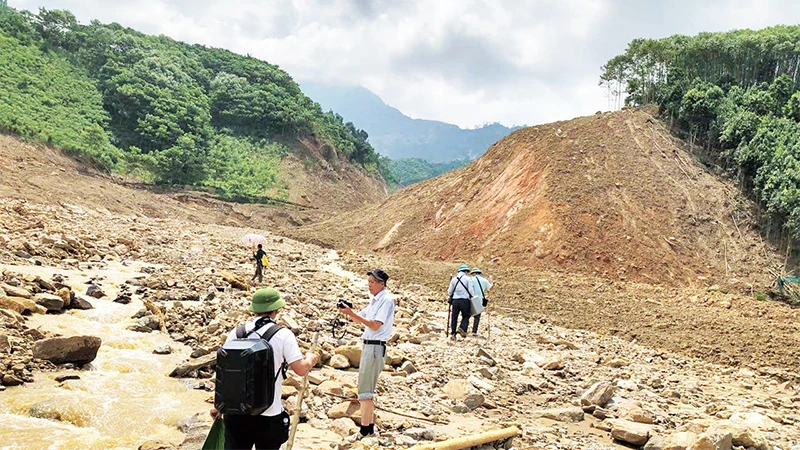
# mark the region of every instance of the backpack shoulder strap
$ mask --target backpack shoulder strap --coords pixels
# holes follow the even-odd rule
[[[277,332],[286,327],[275,324],[274,326],[269,328],[263,335],[260,335],[261,339],[266,340],[264,341],[269,341]]]
[[[269,343],[271,339],[276,333],[282,329],[287,328],[284,326],[280,326],[275,323],[274,326],[269,328],[264,334],[260,336],[263,340]],[[286,379],[286,375],[288,370],[288,365],[284,359],[275,375],[275,379],[277,380],[278,374],[282,374],[283,379]]]

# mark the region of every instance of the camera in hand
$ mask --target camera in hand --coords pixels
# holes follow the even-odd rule
[[[348,308],[352,308],[353,306],[353,304],[344,299],[339,299],[337,302],[337,308],[341,309]]]

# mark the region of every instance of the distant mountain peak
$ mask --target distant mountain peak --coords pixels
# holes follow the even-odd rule
[[[386,104],[378,95],[360,85],[336,85],[313,82],[301,82],[300,85],[305,94],[320,104],[323,110],[332,109],[353,122],[356,127],[365,130],[370,136],[369,141],[378,153],[393,159],[408,158],[418,158],[434,163],[440,163],[463,159],[474,159],[480,156],[494,143],[519,127],[507,127],[496,122],[470,129],[462,129],[456,125],[434,120],[416,119],[407,116],[397,109]]]

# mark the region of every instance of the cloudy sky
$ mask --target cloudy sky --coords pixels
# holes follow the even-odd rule
[[[201,0],[8,0],[9,5],[19,9],[69,9],[84,24],[95,18],[105,23],[114,21],[150,34],[163,34],[179,40],[225,48],[278,64],[297,80],[361,85],[375,92],[386,102],[412,117],[445,121],[467,127],[498,121],[506,125],[543,123],[611,109],[603,89],[598,86],[601,65],[624,50],[629,41],[638,37],[653,37],[800,23],[800,2],[771,0],[661,0],[229,0],[223,1]]]

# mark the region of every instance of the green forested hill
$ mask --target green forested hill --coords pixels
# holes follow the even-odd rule
[[[432,163],[420,158],[401,158],[389,160],[389,170],[396,181],[397,185],[401,187],[407,186],[427,179],[435,177],[468,164],[471,161],[464,159],[456,160],[445,163]]]
[[[769,229],[780,228],[783,235],[796,240],[800,237],[800,89],[800,26],[777,26],[757,31],[743,30],[720,33],[702,33],[693,37],[678,35],[658,40],[638,39],[631,42],[624,54],[612,58],[603,68],[600,84],[607,86],[612,95],[627,95],[626,103],[635,105],[657,103],[661,115],[687,134],[690,140],[701,145],[708,156],[739,179],[743,189],[757,199]]]
[[[373,175],[391,180],[386,163],[367,142],[368,135],[332,112],[323,112],[320,106],[304,95],[290,76],[275,65],[220,49],[182,43],[163,36],[149,36],[116,24],[79,24],[70,12],[40,10],[37,14],[13,9],[0,2],[0,129],[61,148],[100,167],[121,172],[133,172],[158,183],[214,186],[223,195],[258,195],[276,187],[278,161],[302,140],[331,148],[337,157],[362,166]]]

